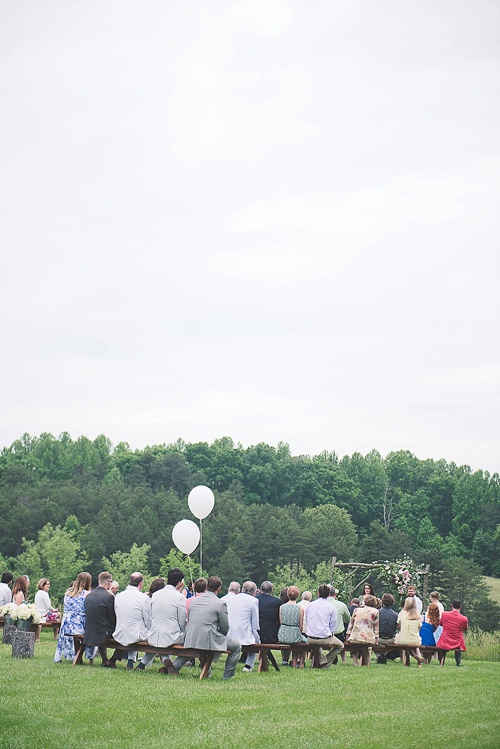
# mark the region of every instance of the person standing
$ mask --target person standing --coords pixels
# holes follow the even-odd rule
[[[435,604],[438,608],[439,614],[439,620],[444,612],[444,607],[440,600],[440,595],[438,591],[432,591],[429,595],[430,603],[429,605]],[[442,627],[439,622],[434,632],[434,636],[435,644],[437,644],[442,632]],[[433,655],[437,658],[437,653]]]
[[[455,598],[452,602],[452,607],[451,611],[443,613],[440,620],[443,630],[437,644],[439,651],[439,664],[444,665],[447,650],[455,650],[455,661],[457,666],[461,666],[462,652],[466,651],[464,635],[468,628],[468,618],[460,613],[461,601]]]
[[[444,612],[444,607],[440,600],[440,595],[438,591],[432,591],[429,595],[430,604],[434,604],[437,605],[439,612],[441,617]]]

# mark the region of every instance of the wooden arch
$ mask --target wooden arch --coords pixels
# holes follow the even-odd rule
[[[334,580],[335,569],[340,568],[352,570],[348,577],[349,600],[351,599],[358,588],[362,587],[369,577],[372,571],[385,568],[386,562],[379,561],[370,563],[355,562],[351,560],[345,563],[336,561],[337,557],[332,557],[331,568],[331,579]],[[420,572],[418,578],[422,577],[422,581],[421,590],[416,583],[417,593],[422,595],[422,600],[426,602],[428,595],[428,577],[430,570],[430,565],[426,565],[425,569]],[[360,570],[362,573],[362,579],[355,584],[355,577]]]

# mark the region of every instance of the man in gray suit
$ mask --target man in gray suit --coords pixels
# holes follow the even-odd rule
[[[260,642],[259,633],[259,604],[255,597],[257,589],[255,582],[246,580],[243,584],[241,593],[233,596],[226,601],[230,626],[229,637],[243,645],[255,644]],[[257,656],[256,652],[247,654],[243,673],[247,673],[252,671]]]
[[[153,593],[151,600],[151,629],[148,636],[149,645],[160,648],[183,643],[186,620],[186,600],[181,591],[184,586],[184,573],[178,567],[168,571],[167,584],[164,588]],[[160,673],[169,673],[177,676],[177,671],[173,666],[171,660],[165,655],[160,655],[164,665],[160,669]],[[154,660],[154,654],[145,654],[136,668],[141,671]]]
[[[241,650],[240,644],[227,637],[229,622],[226,603],[217,598],[223,583],[218,576],[213,576],[208,579],[206,592],[191,600],[189,609],[184,642],[184,647],[220,652],[229,650],[223,675],[224,681],[234,677]],[[180,669],[190,659],[185,657],[177,657],[173,664],[176,669]]]

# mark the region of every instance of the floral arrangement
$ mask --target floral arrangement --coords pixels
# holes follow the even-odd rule
[[[14,603],[8,603],[1,607],[0,608],[0,616],[4,617],[9,615],[13,620],[17,620],[17,613],[19,607]]]
[[[383,563],[383,568],[385,572],[390,578],[392,582],[396,587],[399,595],[405,595],[410,584],[417,586],[419,576],[424,572],[424,565],[415,565],[410,558],[404,555],[402,560],[397,560],[393,562],[386,560]]]
[[[9,603],[0,608],[0,615],[4,617],[8,615],[15,621],[18,620],[25,620],[32,619],[33,623],[37,624],[41,622],[41,617],[36,607],[32,604],[22,604],[18,606],[14,603]]]
[[[41,617],[36,607],[32,604],[21,604],[18,608],[17,619],[24,620],[32,619],[33,623],[37,624],[41,622]]]

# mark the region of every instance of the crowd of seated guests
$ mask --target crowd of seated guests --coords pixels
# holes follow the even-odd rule
[[[369,666],[374,645],[395,646],[377,654],[377,664],[386,665],[389,660],[414,658],[421,669],[423,661],[430,661],[431,655],[422,656],[420,646],[437,646],[441,665],[447,651],[454,650],[456,665],[461,665],[461,655],[465,648],[464,636],[469,622],[460,612],[461,602],[454,599],[451,611],[445,613],[438,591],[431,592],[426,611],[414,587],[410,585],[399,613],[395,610],[395,598],[388,592],[377,598],[372,584],[365,582],[362,595],[351,599],[348,606],[338,599],[338,591],[333,585],[320,585],[316,596],[293,585],[281,589],[279,597],[274,595],[272,582],[264,581],[258,589],[254,581],[230,582],[227,594],[222,596],[218,578],[200,578],[186,587],[182,571],[176,568],[169,572],[167,583],[163,578],[154,578],[147,593],[142,592],[143,576],[134,572],[125,591],[117,594],[118,586],[108,573],[101,573],[95,603],[106,604],[109,620],[96,623],[90,575],[82,571],[66,592],[64,599],[64,612],[55,658],[56,662],[74,657],[72,634],[85,634],[89,660],[99,652],[104,666],[114,667],[123,655],[116,653],[108,661],[105,642],[110,635],[125,645],[145,639],[158,648],[186,642],[187,632],[197,642],[208,641],[207,649],[230,650],[230,666],[226,674],[229,679],[234,675],[236,652],[243,645],[259,643],[308,644],[323,669],[346,659],[344,644],[348,643],[355,666]],[[11,573],[3,573],[1,594],[19,605],[28,601],[29,579],[25,574],[13,580]],[[34,601],[42,617],[61,615],[49,600],[50,580],[41,578]],[[194,631],[193,620],[197,629],[203,629],[205,618],[216,617],[219,636],[218,647],[211,648],[216,639]],[[188,659],[174,661],[162,656],[162,673],[177,674]],[[242,655],[243,672],[253,671],[257,653]],[[143,670],[154,661],[155,655],[145,654],[136,668]],[[295,656],[294,665],[304,668],[306,649]],[[136,652],[130,650],[127,661],[128,669],[135,666]],[[291,664],[291,649],[283,652],[283,665]],[[273,654],[269,651],[269,661],[278,670]],[[189,617],[192,608],[197,614]]]

